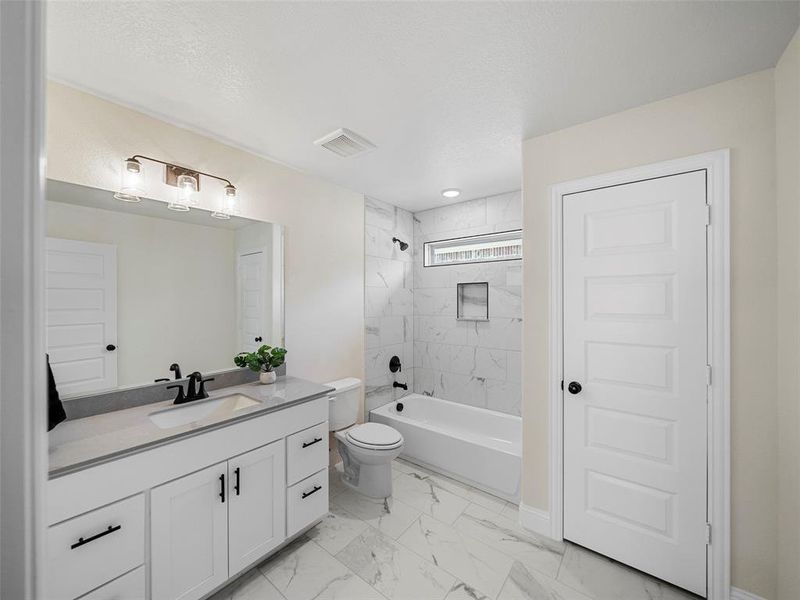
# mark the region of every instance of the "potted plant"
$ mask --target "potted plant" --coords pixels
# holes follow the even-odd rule
[[[259,373],[259,379],[262,384],[271,384],[275,382],[276,376],[275,369],[284,363],[287,349],[279,347],[272,347],[268,345],[263,345],[254,352],[250,353],[243,352],[234,357],[234,363],[239,367],[246,367],[254,371]]]

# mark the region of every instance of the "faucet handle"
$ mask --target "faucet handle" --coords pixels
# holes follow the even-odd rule
[[[173,403],[176,404],[180,404],[186,402],[186,398],[184,394],[183,384],[177,384],[175,385],[166,386],[166,389],[170,389],[177,388],[178,392],[176,397]]]
[[[203,399],[208,398],[208,394],[205,389],[205,383],[210,381],[214,381],[215,378],[211,377],[210,378],[202,379],[202,377],[199,381],[200,385],[199,389],[198,394],[199,399]]]

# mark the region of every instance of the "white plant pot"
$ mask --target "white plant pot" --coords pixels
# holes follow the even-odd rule
[[[271,371],[267,372],[259,372],[259,379],[261,384],[271,384],[275,382],[277,377],[275,371]]]

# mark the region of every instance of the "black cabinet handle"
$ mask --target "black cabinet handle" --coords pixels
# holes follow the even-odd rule
[[[302,448],[306,448],[322,441],[324,439],[322,438],[315,438],[310,442],[305,442],[302,444]]]
[[[257,336],[259,337],[255,337],[254,340],[255,342],[259,342],[263,341],[263,340],[262,336]]]
[[[113,344],[109,344],[106,346],[106,350],[110,352],[111,352],[116,350],[116,346]]]
[[[219,476],[220,484],[220,490],[219,497],[221,498],[221,502],[224,503],[225,501],[225,476],[226,475],[222,474]]]
[[[314,487],[311,491],[303,493],[302,495],[302,499],[304,499],[321,490],[323,488],[320,486],[314,486]]]
[[[240,468],[238,467],[234,470],[235,478],[235,482],[234,489],[237,496],[241,495],[240,494]]]
[[[78,541],[70,546],[70,549],[75,549],[98,539],[117,531],[121,529],[121,525],[115,526],[109,526],[106,530],[87,538],[80,537]]]

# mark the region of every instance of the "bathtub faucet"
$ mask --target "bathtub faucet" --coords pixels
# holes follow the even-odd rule
[[[403,383],[400,383],[396,381],[394,382],[393,383],[393,387],[396,388],[402,388],[402,389],[407,391],[409,389],[408,388],[407,384]]]

